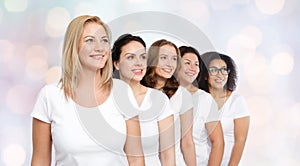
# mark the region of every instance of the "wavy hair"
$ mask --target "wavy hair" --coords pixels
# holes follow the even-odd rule
[[[154,88],[157,84],[157,79],[158,75],[156,73],[156,67],[158,63],[159,55],[159,51],[161,47],[165,45],[169,45],[175,48],[177,56],[177,66],[175,70],[176,74],[180,67],[180,53],[178,47],[173,43],[164,39],[162,39],[153,43],[150,47],[148,51],[147,71],[144,77],[141,81],[141,84],[148,87]],[[162,88],[162,91],[170,98],[174,95],[178,88],[179,84],[175,77],[173,76],[172,76],[166,80],[165,84]]]

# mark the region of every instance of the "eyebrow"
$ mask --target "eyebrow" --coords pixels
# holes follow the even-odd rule
[[[194,60],[191,60],[187,58],[183,58],[183,60],[186,60],[192,62]],[[197,60],[194,62],[198,62],[199,64],[199,61]]]
[[[172,55],[161,53],[163,54],[158,54],[161,56],[172,56],[172,57],[176,56],[177,58],[177,55]]]
[[[125,57],[127,55],[137,55],[137,54],[128,52],[129,53],[125,53]],[[138,54],[139,55],[148,55],[145,53],[141,53],[143,54]]]
[[[223,68],[227,68],[227,66],[221,66],[221,68],[219,68],[215,66],[211,66],[208,68],[215,68],[219,69]]]
[[[88,35],[83,38],[85,38],[92,37],[90,38],[95,38],[95,36],[89,35]],[[108,36],[102,36],[101,38],[103,39],[104,38],[108,38]]]

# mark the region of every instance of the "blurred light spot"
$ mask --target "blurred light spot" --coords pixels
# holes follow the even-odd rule
[[[271,92],[273,87],[272,84],[273,86],[274,77],[273,77],[269,67],[268,66],[267,61],[265,57],[261,55],[257,55],[255,56],[254,56],[252,61],[248,63],[245,67],[246,70],[245,71],[246,77],[249,84],[249,91],[253,92],[251,93],[262,94],[267,94]],[[260,77],[259,78],[259,79],[256,78]]]
[[[47,84],[49,84],[60,80],[61,76],[61,67],[57,66],[53,66],[55,67],[51,67],[47,72],[46,76],[46,80],[45,80]]]
[[[294,60],[293,56],[286,52],[280,52],[273,56],[272,61],[270,66],[273,71],[278,74],[283,75],[288,75],[293,70],[294,66]]]
[[[4,62],[7,63],[12,59],[14,52],[15,47],[14,46],[12,43],[6,40],[0,40],[0,45],[1,55],[0,62]]]
[[[198,24],[196,25],[198,25],[202,26],[207,25],[208,22],[210,17],[210,11],[207,3],[206,3],[202,1],[191,1],[188,3],[184,0],[179,2],[181,3],[179,5],[182,7],[180,8],[184,15],[188,18],[192,20]]]
[[[250,3],[250,0],[229,0],[223,1],[225,0],[211,0],[209,1],[211,6],[214,10],[226,10],[234,6],[235,5],[246,5]]]
[[[8,166],[22,166],[24,164],[26,157],[26,153],[24,147],[18,144],[12,144],[5,146],[2,152],[2,159],[4,163]]]
[[[60,7],[54,7],[56,8],[52,8],[48,13],[47,17],[45,30],[48,35],[52,37],[58,37],[63,36],[66,28],[68,24],[70,19],[70,15],[68,11],[64,8]]]
[[[252,60],[255,55],[256,51],[256,45],[257,45],[253,39],[248,35],[242,34],[238,34],[240,35],[235,36],[229,40],[227,46],[227,50],[226,52],[236,60],[237,65],[239,65],[239,63],[244,64],[249,64]]]
[[[256,46],[254,47],[258,47],[261,44],[263,39],[261,30],[258,27],[254,26],[249,26],[245,27],[242,31],[241,34],[245,35],[248,39],[252,41],[251,43],[252,43]]]
[[[4,5],[7,10],[7,11],[12,12],[22,12],[26,10],[28,3],[28,1],[26,0],[4,0]]]
[[[211,6],[214,10],[224,10],[228,9],[233,5],[229,2],[231,1],[217,0],[211,0],[209,1]]]
[[[43,46],[35,45],[36,46],[32,46],[26,50],[26,74],[33,79],[39,80],[40,79],[44,78],[46,73],[48,69],[48,65],[47,61],[48,51]]]
[[[15,85],[8,90],[6,97],[6,103],[9,109],[13,112],[19,114],[27,114],[32,111],[32,106],[34,98],[33,95],[33,91],[28,87],[24,85]]]
[[[255,0],[255,3],[257,7],[261,12],[266,14],[271,15],[275,14],[279,12],[283,9],[285,2],[285,0]]]
[[[87,15],[87,14],[91,15],[95,15],[96,12],[95,5],[92,4],[87,2],[80,2],[80,4],[79,2],[75,8],[75,11],[76,15]]]

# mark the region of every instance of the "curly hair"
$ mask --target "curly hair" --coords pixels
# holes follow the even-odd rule
[[[175,48],[177,56],[177,67],[175,71],[175,74],[180,67],[180,54],[179,50],[175,44],[171,42],[164,39],[162,39],[153,43],[150,47],[148,51],[148,58],[147,65],[148,65],[146,73],[144,77],[141,82],[142,85],[153,88],[157,85],[157,79],[158,75],[156,73],[156,67],[158,63],[159,55],[159,50],[162,46],[167,45],[169,45]],[[165,84],[162,88],[161,90],[170,98],[174,95],[180,85],[174,76],[172,76],[166,80]]]
[[[201,55],[201,57],[203,62],[200,67],[200,71],[201,71],[199,76],[198,87],[203,90],[209,93],[209,87],[208,80],[209,74],[207,69],[212,61],[216,59],[220,59],[224,61],[226,63],[227,67],[230,71],[228,75],[228,79],[226,85],[225,83],[224,89],[231,91],[233,91],[236,89],[237,77],[237,72],[236,65],[233,59],[230,57],[226,55],[216,52],[208,52]]]

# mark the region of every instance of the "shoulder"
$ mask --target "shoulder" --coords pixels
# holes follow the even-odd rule
[[[165,102],[165,100],[169,101],[169,99],[167,95],[161,91],[156,89],[147,87],[149,91],[150,96],[151,94],[151,99],[157,99],[155,98],[163,99]]]
[[[61,88],[61,84],[58,82],[54,82],[56,83],[47,84],[42,87],[39,93],[39,96],[46,96],[59,95],[63,93],[63,90]]]
[[[192,95],[193,97],[194,99],[194,97],[199,99],[200,100],[206,100],[213,101],[214,100],[210,93],[205,92],[204,90],[198,89],[197,92],[196,92]]]
[[[236,92],[232,92],[231,97],[232,103],[246,103],[245,98],[241,95]]]

